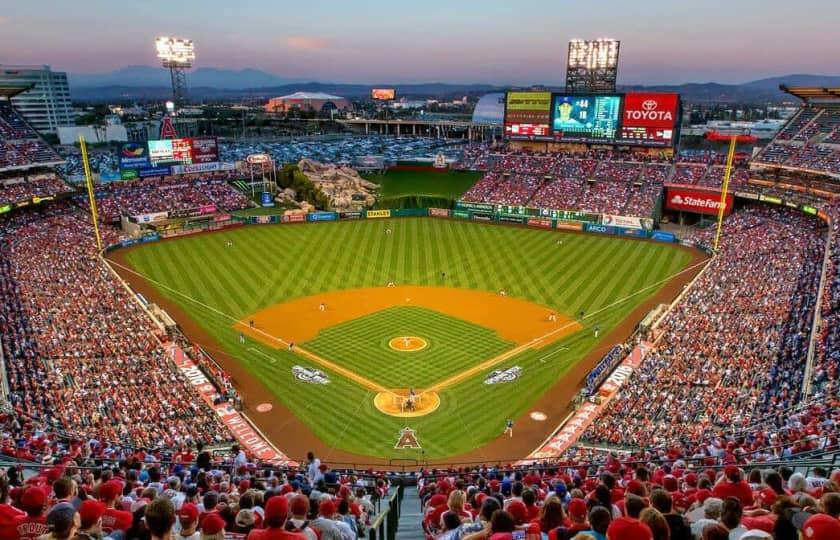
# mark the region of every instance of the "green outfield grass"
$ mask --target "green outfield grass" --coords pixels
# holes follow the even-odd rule
[[[440,458],[475,449],[500,435],[506,418],[518,417],[562,375],[594,348],[602,355],[614,344],[596,341],[592,328],[599,325],[602,337],[688,263],[691,255],[670,245],[611,237],[478,224],[462,221],[417,218],[297,225],[254,226],[141,246],[127,253],[128,262],[211,334],[226,353],[238,359],[327,444],[359,454],[382,457],[420,457],[410,451],[393,449],[399,430],[407,424],[416,429],[427,458]],[[401,284],[440,286],[439,273],[445,270],[447,285],[495,292],[503,288],[512,296],[533,301],[573,316],[585,311],[584,329],[542,349],[531,349],[509,360],[524,369],[517,382],[488,386],[483,372],[441,392],[441,407],[433,414],[408,420],[383,415],[374,408],[372,392],[323,367],[333,382],[325,386],[301,383],[292,376],[291,366],[310,363],[284,349],[276,350],[252,341],[241,346],[233,322],[273,304],[325,291],[382,285],[393,279]],[[371,315],[324,331],[306,345],[373,380],[398,384],[408,374],[436,381],[484,359],[506,345],[489,331],[448,317],[444,320],[410,308]],[[392,329],[399,335],[409,326],[418,328],[412,335],[427,333],[432,345],[428,351],[399,354],[441,356],[434,371],[419,366],[407,367],[408,360],[392,360],[381,345]],[[469,348],[450,342],[454,335],[470,335]],[[547,431],[561,418],[548,418]]]
[[[389,388],[428,387],[473,365],[513,348],[515,344],[501,340],[495,332],[432,310],[418,307],[395,307],[324,330],[315,338],[302,346],[326,358],[339,361],[341,365],[359,373],[364,373],[370,379]],[[388,346],[389,340],[399,336],[417,336],[427,341],[427,348],[413,352],[395,351]]]

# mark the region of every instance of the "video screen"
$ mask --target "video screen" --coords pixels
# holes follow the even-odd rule
[[[555,95],[552,102],[551,121],[552,132],[555,139],[570,140],[609,140],[615,138],[619,124],[621,105],[621,96]]]
[[[396,96],[396,90],[392,88],[374,88],[371,92],[371,96],[373,100],[387,101],[394,100]]]
[[[508,92],[506,100],[504,130],[507,137],[525,139],[550,138],[551,92]]]

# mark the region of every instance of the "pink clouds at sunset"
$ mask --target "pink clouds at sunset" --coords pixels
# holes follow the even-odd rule
[[[327,38],[312,36],[290,36],[285,38],[285,42],[288,47],[308,51],[321,51],[330,47],[331,41]]]

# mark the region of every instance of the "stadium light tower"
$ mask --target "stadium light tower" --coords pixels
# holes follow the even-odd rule
[[[616,89],[617,72],[619,55],[620,41],[615,39],[603,39],[590,40],[574,39],[569,42],[566,81],[566,93],[614,93]]]
[[[173,100],[176,106],[181,106],[186,96],[186,78],[185,71],[192,67],[192,63],[195,59],[195,51],[193,41],[185,39],[172,37],[158,37],[155,41],[157,56],[161,61],[163,67],[170,69],[173,96]]]

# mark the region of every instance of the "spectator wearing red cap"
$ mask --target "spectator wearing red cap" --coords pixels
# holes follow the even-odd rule
[[[36,486],[32,486],[25,489],[21,495],[20,500],[20,507],[24,510],[26,514],[17,518],[14,525],[15,533],[9,540],[26,540],[35,539],[43,535],[48,534],[49,529],[46,523],[46,517],[45,513],[48,497],[46,492],[43,488]]]
[[[318,517],[317,523],[313,521],[313,525],[320,529],[323,526],[331,524],[337,529],[342,540],[355,540],[355,536],[349,525],[341,520],[338,514],[337,506],[335,501],[328,497],[324,497],[319,504]]]
[[[724,470],[724,474],[715,486],[712,491],[713,496],[724,500],[729,497],[735,497],[740,501],[743,506],[749,506],[753,504],[753,493],[747,482],[742,477],[741,472],[736,465],[727,465]]]
[[[92,499],[87,499],[81,503],[79,508],[80,522],[80,529],[78,533],[79,540],[97,540],[102,538],[102,518],[106,510],[105,504],[99,501]]]
[[[287,531],[302,533],[308,540],[318,540],[318,533],[310,524],[307,517],[310,507],[309,499],[303,493],[293,496],[288,505],[289,509],[289,516],[285,527]]]
[[[118,480],[110,480],[99,486],[99,499],[105,504],[107,508],[102,518],[102,529],[105,534],[109,533],[113,531],[126,531],[132,526],[132,513],[118,509],[116,505],[122,494],[123,490],[123,484]]]
[[[199,511],[197,506],[192,503],[184,503],[176,513],[178,520],[178,530],[174,536],[176,540],[199,540],[200,534],[198,531]]]
[[[572,536],[578,532],[585,531],[590,529],[590,525],[588,521],[588,511],[586,503],[583,499],[578,498],[574,498],[569,501],[568,508],[568,512],[570,523],[568,528]]]
[[[840,538],[840,521],[825,514],[817,514],[807,519],[800,530],[803,540],[835,540]]]
[[[607,540],[653,540],[653,534],[651,530],[647,525],[636,519],[625,517],[620,517],[609,524],[606,534]]]
[[[284,530],[288,514],[288,499],[284,496],[275,495],[269,498],[265,505],[265,515],[263,523],[267,527],[264,529],[255,529],[251,530],[247,537],[247,540],[306,540],[307,538],[303,533]]]
[[[200,540],[224,540],[225,536],[225,529],[226,523],[219,513],[210,513],[202,520],[201,525]]]

